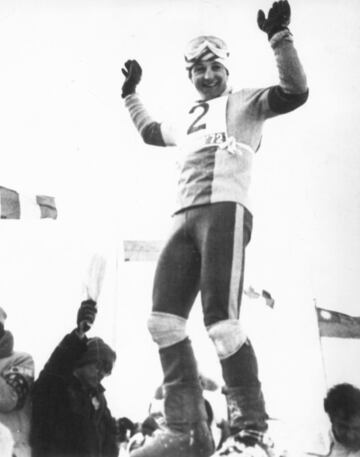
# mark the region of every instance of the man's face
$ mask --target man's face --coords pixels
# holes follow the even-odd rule
[[[200,61],[192,67],[190,76],[192,82],[203,100],[209,100],[218,97],[223,94],[227,87],[228,73],[225,67],[221,63],[214,61]]]
[[[348,449],[352,451],[356,451],[360,450],[360,413],[350,417],[352,418],[345,419],[340,415],[338,415],[331,417],[332,429],[335,437],[339,443],[340,443]]]
[[[100,383],[105,376],[109,374],[103,368],[101,364],[91,363],[92,364],[87,364],[83,366],[76,369],[75,374],[79,379],[85,387],[93,388],[97,388]]]

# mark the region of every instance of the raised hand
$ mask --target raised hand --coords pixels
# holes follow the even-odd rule
[[[268,13],[267,19],[263,10],[258,10],[257,21],[259,28],[263,31],[268,34],[268,39],[270,40],[274,34],[280,31],[288,29],[290,22],[291,11],[290,6],[287,0],[283,0],[276,2],[274,2]]]
[[[79,309],[77,313],[77,327],[80,333],[84,333],[88,331],[91,327],[94,322],[97,313],[96,302],[91,299],[87,299],[89,300],[82,301]]]
[[[141,79],[142,73],[142,68],[136,60],[127,60],[124,65],[124,68],[122,68],[122,72],[125,77],[125,80],[122,87],[122,98],[124,98],[128,95],[135,93],[136,87],[139,83]]]

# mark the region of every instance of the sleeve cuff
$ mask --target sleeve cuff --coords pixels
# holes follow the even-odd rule
[[[274,34],[270,40],[270,44],[272,48],[275,48],[276,47],[284,40],[291,43],[293,42],[293,36],[291,33],[289,29],[284,29]]]

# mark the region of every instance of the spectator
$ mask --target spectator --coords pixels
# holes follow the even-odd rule
[[[324,401],[324,408],[329,417],[331,424],[331,451],[329,455],[333,457],[345,456],[360,457],[360,389],[348,383],[342,383],[334,386],[329,390]]]
[[[29,435],[30,427],[30,400],[29,392],[34,379],[34,362],[32,357],[28,353],[14,351],[14,338],[11,332],[4,327],[7,315],[4,310],[0,307],[0,423],[6,426],[12,434],[14,442],[13,456],[18,457],[30,457]]]
[[[87,338],[86,333],[94,321],[96,314],[96,302],[90,299],[81,303],[77,316],[77,328],[65,336],[50,357],[35,383],[32,394],[33,406],[31,440],[34,457],[116,457],[119,452],[116,421],[112,416],[108,407],[101,382],[103,378],[111,373],[116,357],[115,353],[101,338]]]

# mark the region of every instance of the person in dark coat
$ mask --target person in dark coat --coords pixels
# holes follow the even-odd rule
[[[31,435],[32,457],[117,457],[119,452],[116,423],[109,410],[101,382],[103,378],[111,373],[116,357],[115,352],[100,338],[89,338],[85,335],[94,321],[96,313],[96,302],[90,299],[82,302],[77,315],[77,328],[70,333],[66,335],[54,351],[35,382],[32,392],[32,416]]]

